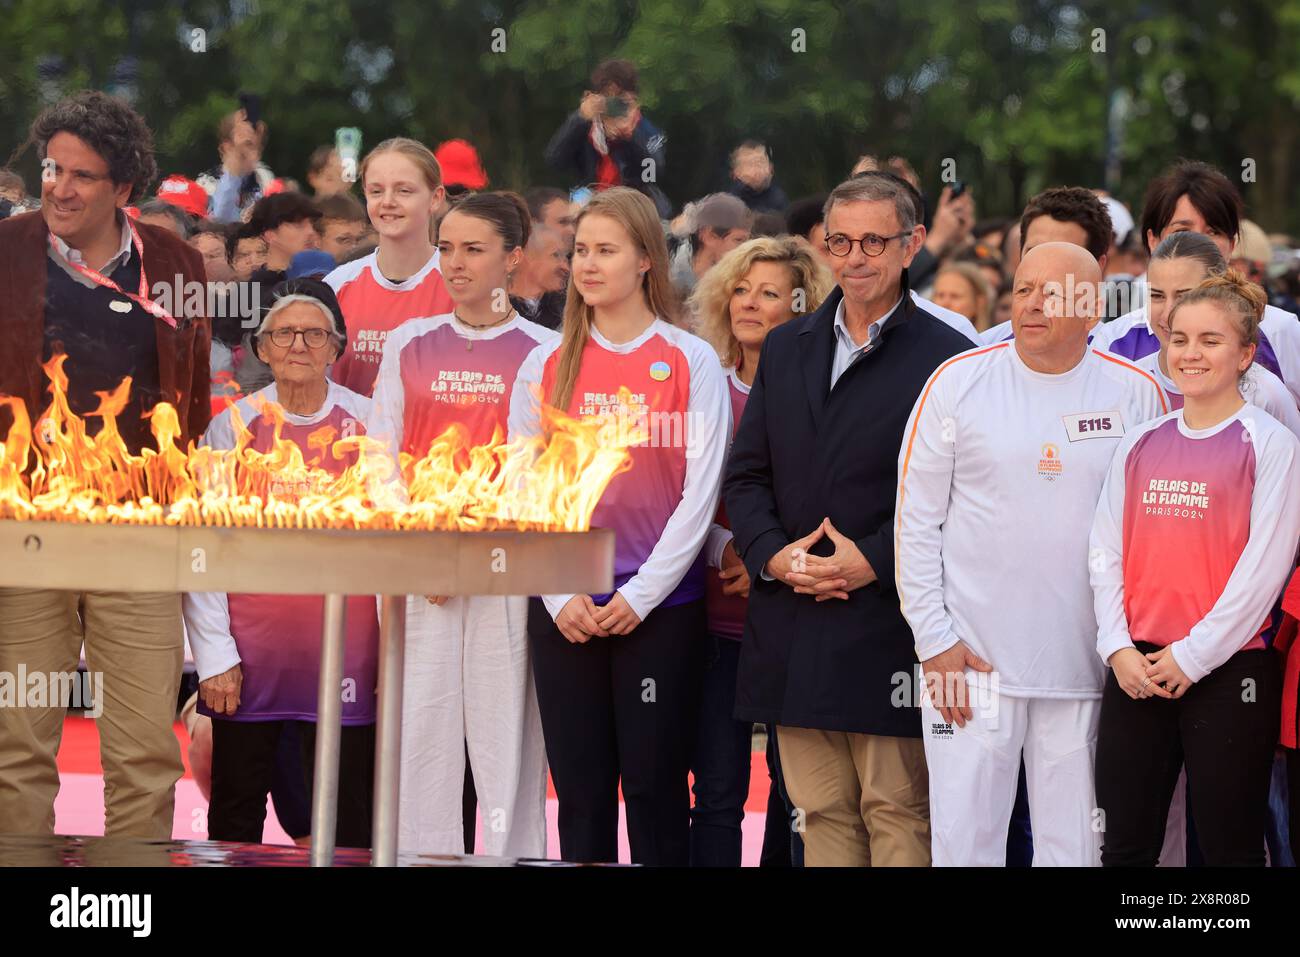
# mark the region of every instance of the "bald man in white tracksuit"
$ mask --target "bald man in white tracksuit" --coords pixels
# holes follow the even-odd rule
[[[1093,783],[1093,761],[1103,675],[1094,651],[1097,627],[1089,581],[1088,539],[1098,497],[1114,451],[1126,431],[1166,410],[1164,394],[1150,375],[1124,360],[1087,347],[1087,303],[1065,308],[1049,284],[1100,282],[1100,270],[1086,249],[1063,243],[1046,243],[1026,253],[1013,283],[1014,340],[977,348],[952,358],[936,369],[913,409],[900,452],[896,519],[896,585],[926,676],[937,675],[939,689],[987,670],[967,711],[953,714],[951,698],[924,696],[922,718],[930,785],[933,865],[1002,866],[1023,752],[1034,833],[1034,865],[1098,865],[1100,835]]]

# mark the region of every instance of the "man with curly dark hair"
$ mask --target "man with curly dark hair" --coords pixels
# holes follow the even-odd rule
[[[152,136],[143,119],[125,103],[99,92],[84,90],[42,111],[30,132],[42,165],[41,209],[0,221],[0,392],[21,398],[34,422],[49,403],[41,363],[65,353],[69,403],[93,434],[100,428],[97,391],[114,389],[125,376],[132,376],[131,400],[118,417],[119,432],[132,453],[155,444],[145,414],[162,400],[176,405],[184,440],[199,437],[210,419],[208,322],[199,297],[178,292],[204,280],[202,257],[168,229],[132,221],[122,208],[156,178]],[[183,656],[180,600],[177,594],[132,594],[0,588],[0,673],[75,676],[83,641],[89,673],[102,676],[91,712],[97,715],[105,780],[106,835],[166,839],[171,837],[175,782],[184,771],[173,727]],[[66,702],[49,700],[36,707],[0,707],[0,832],[52,834],[59,779],[56,761]],[[0,441],[14,425],[7,409],[0,416]]]

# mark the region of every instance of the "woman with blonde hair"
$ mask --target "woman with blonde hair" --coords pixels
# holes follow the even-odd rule
[[[692,763],[694,803],[691,813],[691,866],[741,866],[743,806],[749,790],[752,723],[733,718],[740,649],[750,580],[732,542],[724,508],[720,505],[706,541],[708,650],[696,749]],[[738,425],[757,371],[763,341],[773,328],[819,307],[835,284],[830,272],[803,238],[790,237],[752,239],[724,256],[698,283],[690,300],[700,334],[714,346],[726,371],[734,428]]]
[[[965,316],[981,334],[991,327],[993,308],[995,304],[995,293],[979,266],[969,262],[952,262],[941,267],[936,277],[931,298],[936,304]]]
[[[705,626],[705,575],[701,550],[718,502],[730,420],[726,386],[716,355],[708,344],[673,324],[679,309],[669,277],[668,252],[654,203],[636,190],[617,186],[595,196],[578,217],[561,341],[537,346],[524,362],[511,397],[510,434],[513,439],[542,432],[541,402],[581,419],[598,419],[642,440],[628,449],[632,467],[611,480],[595,509],[591,525],[615,530],[614,588],[609,595],[550,595],[530,603],[528,629],[546,749],[558,798],[561,856],[568,861],[616,861],[620,778],[632,859],[635,863],[685,865],[689,858],[689,796],[687,781],[698,714]]]
[[[1273,609],[1294,567],[1300,528],[1300,489],[1293,480],[1300,440],[1267,412],[1243,399],[1239,384],[1255,358],[1266,295],[1231,268],[1178,297],[1168,315],[1167,367],[1184,400],[1180,409],[1129,430],[1117,451],[1096,512],[1089,559],[1099,629],[1097,652],[1109,669],[1101,705],[1096,751],[1096,798],[1106,814],[1102,866],[1154,866],[1159,860],[1172,793],[1183,766],[1197,838],[1206,866],[1263,866],[1269,787],[1281,700],[1281,681],[1272,645],[1279,624]]]
[[[454,305],[440,271],[439,252],[431,238],[434,220],[445,209],[445,194],[440,167],[432,151],[413,139],[398,137],[382,141],[361,161],[359,176],[369,218],[379,237],[375,252],[337,267],[324,278],[335,292],[347,323],[348,347],[330,371],[333,380],[368,397],[372,392],[388,334],[411,318],[450,314]]]

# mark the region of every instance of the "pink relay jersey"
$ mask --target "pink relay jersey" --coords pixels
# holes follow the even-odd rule
[[[235,640],[243,676],[240,706],[231,721],[316,720],[323,614],[320,596],[230,593],[226,595],[230,634]],[[347,598],[342,722],[348,726],[374,723],[379,629],[375,597],[367,595]],[[328,440],[364,434],[365,399],[332,385],[324,409],[308,422],[285,421],[280,427],[280,437],[299,446],[306,464],[337,476],[355,460],[355,451],[335,456]],[[251,436],[250,447],[264,452],[272,447],[276,427],[272,418],[259,411],[259,397],[274,401],[274,385],[238,403]],[[229,412],[214,422],[209,434],[222,437],[212,444],[230,448]],[[309,490],[282,486],[272,489],[277,498],[287,501]],[[211,715],[200,702],[199,712]]]
[[[511,396],[522,361],[540,343],[558,341],[558,334],[517,315],[507,324],[480,331],[466,326],[450,314],[411,320],[389,335],[374,394],[370,435],[388,442],[391,448],[423,459],[434,441],[451,427],[460,430],[462,446],[487,445],[495,436],[505,441]]]
[[[1167,418],[1136,441],[1126,458],[1123,542],[1124,607],[1132,640],[1164,646],[1183,638],[1213,607],[1226,586],[1249,539],[1256,470],[1256,449],[1240,419],[1207,438],[1193,440],[1181,435],[1177,416]],[[1271,621],[1266,616],[1255,628],[1242,648],[1260,648]]]
[[[377,267],[377,252],[338,267],[327,275],[324,281],[334,289],[345,319],[348,342],[343,355],[333,364],[330,374],[334,381],[364,396],[371,396],[387,336],[411,318],[441,315],[451,311],[453,304],[438,267],[439,256],[436,250],[419,272],[400,283],[394,283],[384,277]]]

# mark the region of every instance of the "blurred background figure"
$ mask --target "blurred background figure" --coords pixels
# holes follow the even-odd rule
[[[563,238],[566,252],[572,248],[578,204],[571,202],[569,192],[553,187],[539,186],[526,189],[522,195],[528,205],[534,227],[544,227],[558,232]]]
[[[443,182],[447,197],[451,200],[465,194],[482,190],[488,185],[489,179],[481,163],[478,152],[472,144],[463,139],[453,139],[441,144],[434,152],[442,171]]]
[[[969,319],[978,332],[983,332],[992,326],[992,312],[994,296],[990,283],[980,268],[968,262],[952,262],[941,267],[936,278],[931,298],[937,305],[955,311]]]
[[[265,197],[254,205],[248,223],[255,235],[260,236],[266,244],[267,256],[265,265],[253,275],[252,280],[273,285],[284,280],[291,261],[296,254],[304,250],[318,248],[319,241],[316,225],[322,213],[312,200],[302,194],[285,192]]]
[[[525,318],[551,329],[559,329],[562,321],[570,269],[566,237],[559,231],[541,225],[530,230],[522,260],[510,279],[510,299],[516,310]]]
[[[167,229],[183,240],[188,239],[191,227],[191,220],[179,207],[164,200],[154,199],[140,204],[137,221]]]
[[[22,176],[14,170],[7,168],[0,168],[0,198],[16,205],[27,199],[27,193],[25,183]]]
[[[180,174],[172,174],[160,182],[157,191],[157,199],[170,203],[185,213],[190,219],[191,224],[204,220],[208,217],[209,198],[206,191],[196,181],[191,180]]]
[[[824,226],[824,208],[828,194],[821,193],[799,199],[793,202],[786,211],[787,230],[791,235],[801,237],[808,241],[814,252],[826,266],[830,269],[831,258],[825,244],[826,234]]]
[[[309,159],[306,178],[315,200],[320,201],[333,196],[349,193],[350,184],[344,180],[341,158],[333,146],[324,145],[316,148],[312,153]]]
[[[319,248],[340,262],[355,248],[371,236],[373,231],[368,223],[364,207],[348,193],[342,192],[315,201],[321,216],[316,222]]]
[[[189,244],[203,256],[206,280],[210,282],[227,282],[235,279],[235,273],[230,263],[227,242],[231,229],[224,224],[204,222],[196,225],[189,238]]]
[[[241,96],[244,106],[222,118],[218,128],[218,149],[220,164],[200,175],[196,181],[209,193],[212,218],[225,222],[241,221],[243,213],[266,193],[275,176],[261,160],[268,133],[266,123],[259,118],[260,107],[256,97]]]
[[[254,231],[248,223],[234,226],[228,238],[228,259],[238,281],[248,281],[254,272],[264,266],[267,260],[268,252],[267,244],[260,234]]]
[[[782,212],[788,204],[786,194],[775,181],[773,165],[769,148],[764,142],[750,139],[741,143],[731,154],[731,185],[727,191],[739,198],[755,213]]]
[[[674,256],[671,268],[671,280],[682,295],[689,294],[699,279],[726,254],[750,238],[753,222],[753,214],[738,197],[727,193],[714,193],[688,206],[682,217],[682,227],[689,240],[680,244]]]
[[[658,184],[664,181],[667,137],[642,114],[638,95],[639,77],[636,66],[628,60],[607,60],[596,67],[591,76],[591,86],[584,93],[578,109],[569,115],[552,137],[546,148],[546,161],[552,168],[573,176],[581,183],[598,183],[603,188],[621,185],[635,189],[651,198],[661,219],[670,218],[672,205]]]

